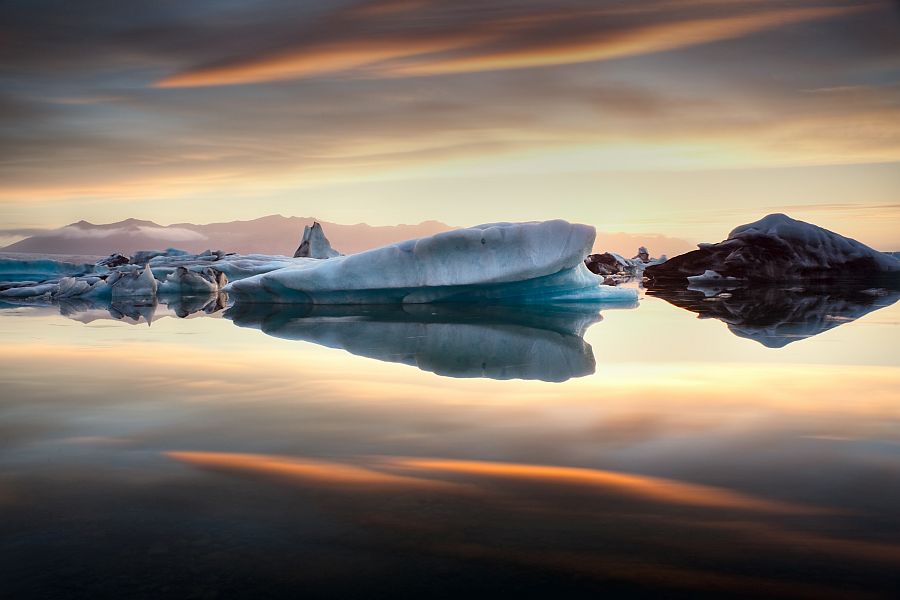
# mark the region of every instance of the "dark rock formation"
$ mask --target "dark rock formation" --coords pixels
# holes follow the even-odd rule
[[[895,278],[900,275],[900,262],[892,256],[875,250],[859,242],[814,225],[793,219],[782,214],[772,214],[754,223],[739,227],[732,231],[726,240],[715,244],[701,244],[699,249],[673,258],[662,264],[647,267],[644,273],[651,281],[651,285],[686,284],[688,277],[703,275],[706,271],[713,271],[723,278],[732,278],[749,282],[775,282],[782,281],[860,279],[879,277]]]

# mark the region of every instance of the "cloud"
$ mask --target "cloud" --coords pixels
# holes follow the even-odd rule
[[[174,220],[208,221],[210,212],[227,212],[227,218],[251,218],[263,212],[313,213],[312,205],[328,195],[326,218],[387,223],[413,218],[466,223],[511,216],[484,213],[495,198],[527,196],[522,177],[582,175],[582,182],[625,172],[849,164],[900,161],[900,91],[894,83],[898,66],[896,6],[887,3],[816,0],[649,0],[640,3],[602,0],[386,0],[300,3],[287,1],[164,3],[142,0],[125,3],[85,0],[74,13],[60,0],[12,3],[3,14],[1,66],[6,74],[0,97],[0,210],[9,224],[118,219],[138,213]],[[586,212],[587,182],[542,187],[560,200],[559,214],[637,231],[611,204],[658,202],[656,190],[637,199],[633,186],[613,185],[613,195],[598,191],[594,212]],[[457,181],[481,182],[453,199],[434,187]],[[885,201],[867,183],[859,201]],[[525,207],[522,219],[545,216]],[[404,199],[387,185],[403,186]],[[807,202],[801,194],[785,203]]]
[[[306,49],[283,52],[263,59],[240,61],[234,63],[191,70],[161,80],[156,85],[163,88],[209,86],[241,84],[292,79],[343,72],[391,59],[404,58],[466,47],[478,40],[480,36],[447,36],[443,38],[429,37],[423,39],[359,41],[350,40],[340,43],[326,43]]]
[[[204,240],[205,236],[198,232],[184,228],[141,225],[135,226],[111,227],[84,227],[76,224],[68,226],[58,230],[51,230],[54,235],[67,239],[81,240],[100,239],[132,235],[141,235],[151,237],[155,239],[173,242],[195,241]],[[50,233],[45,230],[44,234]]]
[[[797,23],[845,15],[873,7],[869,5],[817,5],[769,8],[768,3],[752,2],[742,6],[728,1],[700,3],[705,12],[698,11],[697,3],[654,2],[630,9],[613,3],[570,2],[563,4],[539,1],[514,5],[500,1],[489,5],[462,2],[452,7],[436,2],[389,2],[365,3],[330,15],[323,25],[335,29],[336,35],[325,40],[313,38],[276,51],[188,68],[158,81],[156,86],[167,88],[245,84],[355,72],[366,77],[394,77],[502,70],[601,61],[665,51],[735,38]]]
[[[590,35],[543,46],[528,46],[492,52],[476,53],[468,56],[443,60],[413,62],[406,66],[386,67],[384,71],[387,75],[403,76],[426,75],[538,67],[609,60],[670,50],[740,37],[769,29],[812,20],[844,15],[855,10],[848,7],[820,7],[814,8],[775,10],[756,14],[717,18],[705,18],[650,25],[594,37]]]

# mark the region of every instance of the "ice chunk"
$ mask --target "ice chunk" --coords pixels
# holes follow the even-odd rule
[[[154,258],[161,256],[167,257],[188,256],[189,252],[174,248],[169,248],[164,251],[151,250],[139,251],[134,254],[130,259],[130,263],[143,266],[149,263]]]
[[[203,267],[195,269],[189,269],[184,266],[178,266],[173,273],[169,274],[158,286],[158,293],[163,294],[169,293],[186,294],[208,294],[218,292],[227,282],[226,276],[221,272],[210,267]]]
[[[325,235],[320,223],[314,222],[312,226],[305,226],[299,247],[294,254],[294,258],[303,257],[318,259],[324,259],[336,257],[341,255],[341,253],[333,249]]]
[[[600,278],[590,272],[583,263],[596,235],[593,227],[555,220],[545,222],[489,224],[441,233],[434,236],[399,243],[357,254],[297,264],[229,284],[225,290],[243,302],[315,303],[322,304],[468,302],[546,303],[564,301],[616,301],[633,302],[637,297],[637,290],[602,286]]]
[[[741,280],[734,277],[726,277],[713,270],[707,270],[701,275],[687,277],[687,279],[690,283],[695,285],[700,284],[718,284],[728,282],[737,282]]]
[[[128,299],[129,302],[136,305],[146,304],[155,301],[158,284],[149,265],[139,272],[135,270],[124,274],[111,284],[111,288],[113,302],[123,299]]]
[[[79,296],[85,294],[91,290],[92,284],[89,280],[81,278],[69,277],[60,280],[54,295],[58,298],[66,298]]]
[[[651,258],[646,247],[641,245],[636,256],[630,259],[625,258],[619,254],[612,252],[607,252],[599,254],[592,254],[585,259],[585,263],[589,270],[595,274],[607,276],[626,275],[631,277],[620,277],[616,279],[626,280],[632,277],[641,277],[645,268],[666,262],[665,254],[658,258]]]
[[[37,284],[30,282],[22,282],[25,284],[0,290],[0,298],[12,300],[33,299],[41,297],[49,297],[58,287],[57,282]]]
[[[0,281],[33,280],[38,282],[60,277],[80,275],[93,272],[95,268],[93,262],[77,262],[49,256],[32,256],[21,254],[7,254],[0,257]]]

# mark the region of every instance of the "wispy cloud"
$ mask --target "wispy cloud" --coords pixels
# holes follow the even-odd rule
[[[555,2],[539,1],[516,5],[500,2],[485,6],[462,1],[451,6],[436,2],[370,2],[334,13],[322,24],[337,29],[336,38],[320,39],[313,33],[288,48],[192,67],[157,81],[157,87],[189,87],[243,84],[349,73],[365,77],[395,77],[503,70],[609,60],[664,51],[735,38],[797,23],[839,16],[871,8],[873,4],[818,4],[776,8],[767,2],[738,3],[722,0],[699,3],[650,2],[634,8],[615,3]]]

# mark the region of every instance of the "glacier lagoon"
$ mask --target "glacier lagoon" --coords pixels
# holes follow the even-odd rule
[[[897,345],[900,306],[885,294],[872,305],[832,301],[794,301],[800,309],[771,313],[775,323],[760,340],[749,334],[732,295],[726,321],[684,307],[650,295],[629,306],[598,305],[552,310],[446,307],[229,307],[216,296],[187,298],[151,306],[70,302],[48,307],[6,305],[0,312],[2,399],[0,403],[0,553],[4,590],[13,597],[78,598],[394,597],[479,595],[657,597],[818,597],[886,596],[900,584],[900,360]],[[781,333],[792,343],[770,343]]]

